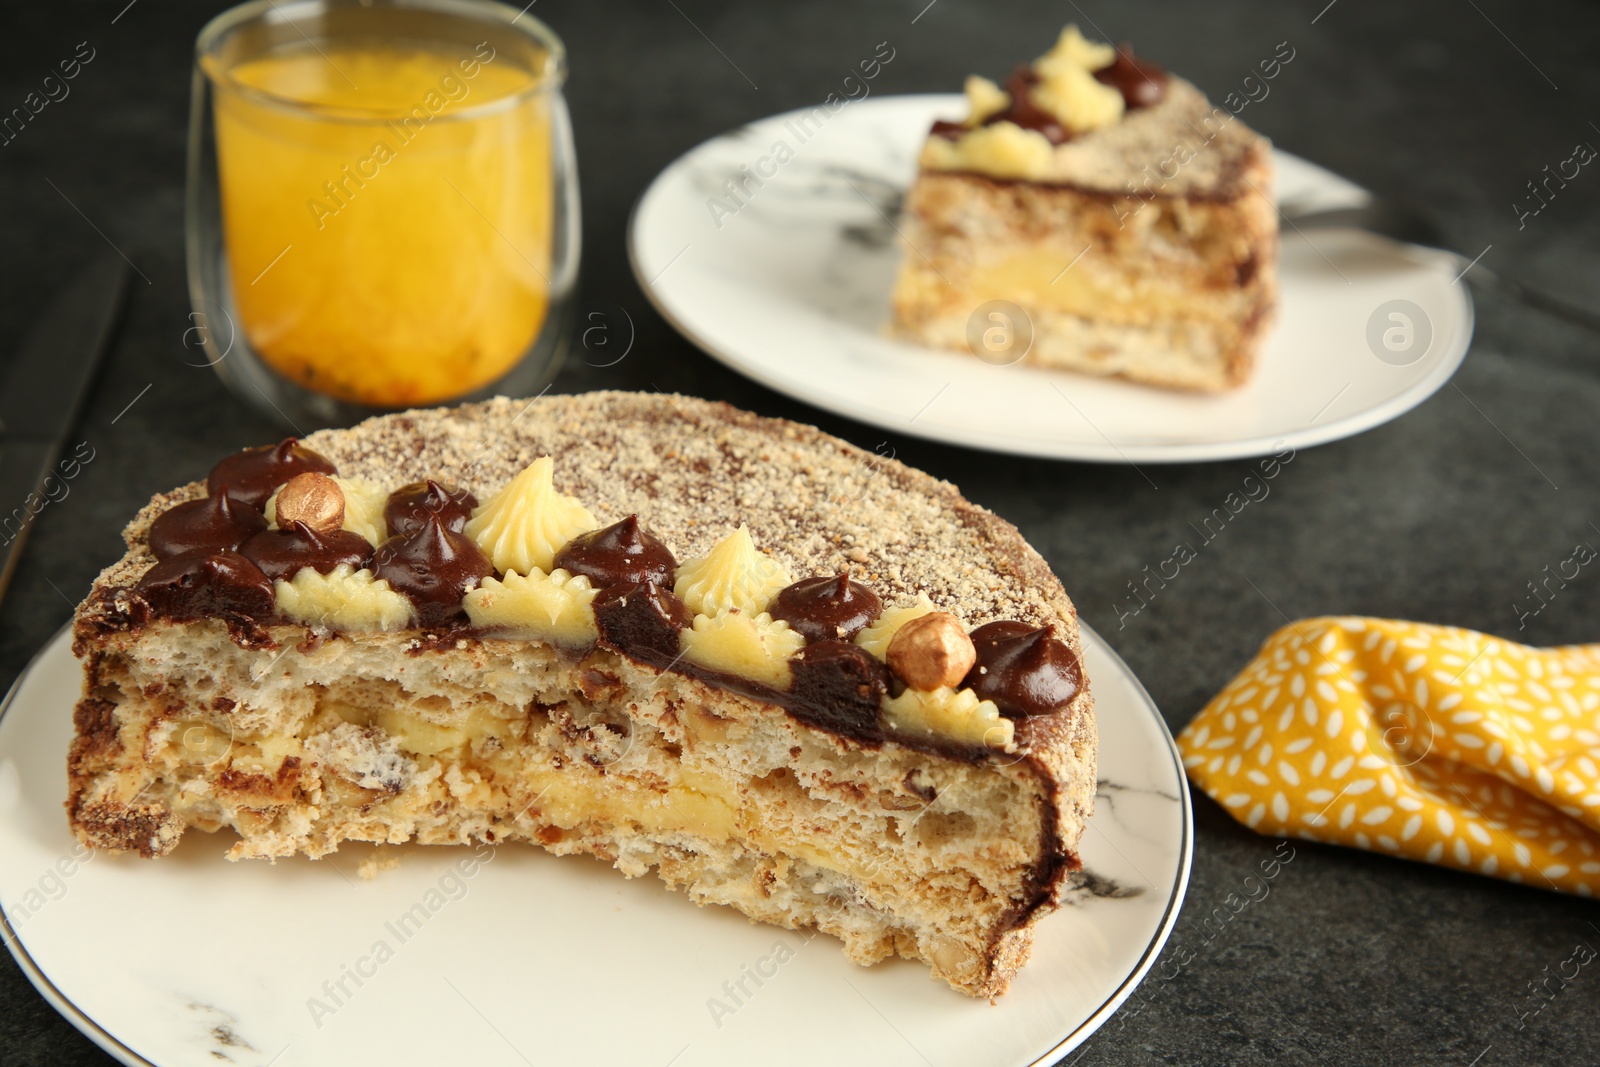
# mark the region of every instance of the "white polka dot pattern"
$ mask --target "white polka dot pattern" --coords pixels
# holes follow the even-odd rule
[[[1535,649],[1469,630],[1386,620],[1346,617],[1303,620],[1274,633],[1255,658],[1184,730],[1178,740],[1189,778],[1245,825],[1260,833],[1354,846],[1588,897],[1600,886],[1600,645]]]

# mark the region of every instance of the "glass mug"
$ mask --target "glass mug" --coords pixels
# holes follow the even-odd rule
[[[193,325],[208,362],[236,394],[303,433],[314,426],[347,424],[379,412],[501,394],[528,395],[551,380],[571,340],[580,225],[575,157],[564,98],[565,52],[560,40],[542,23],[505,5],[473,0],[261,0],[228,10],[208,23],[197,38],[189,148],[186,249]]]

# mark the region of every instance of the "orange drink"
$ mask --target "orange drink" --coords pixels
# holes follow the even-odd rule
[[[497,47],[490,33],[479,43],[385,33],[381,7],[350,36],[286,36],[258,54],[200,56],[211,89],[226,294],[240,335],[260,361],[297,387],[350,404],[383,408],[430,404],[472,393],[504,377],[529,351],[545,322],[551,297],[553,213],[552,109],[560,99],[539,91],[547,79],[548,51]]]

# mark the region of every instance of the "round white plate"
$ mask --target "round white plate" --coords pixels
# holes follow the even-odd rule
[[[1019,366],[995,366],[966,354],[934,350],[888,339],[889,299],[901,253],[896,236],[900,201],[915,174],[917,153],[933,118],[963,114],[960,95],[869,97],[803,126],[803,111],[772,117],[706,142],[665,168],[641,198],[630,226],[630,255],[639,283],[664,317],[707,353],[765,385],[825,409],[900,433],[1002,452],[1102,462],[1184,462],[1253,456],[1340,439],[1389,421],[1422,401],[1447,381],[1468,349],[1473,323],[1472,302],[1452,256],[1347,230],[1301,234],[1283,227],[1280,315],[1250,383],[1220,397],[1181,394],[1120,381]],[[1275,152],[1279,202],[1322,207],[1357,205],[1366,194],[1344,179],[1284,152]]]
[[[1101,736],[1099,802],[1081,847],[1087,878],[1062,910],[1040,923],[1032,960],[997,1004],[971,1000],[929,979],[925,966],[896,960],[865,970],[848,963],[834,939],[752,924],[728,908],[698,908],[651,877],[629,881],[600,861],[554,857],[528,846],[399,848],[400,866],[363,881],[356,867],[372,850],[351,846],[324,860],[230,863],[221,856],[233,835],[194,832],[162,860],[85,853],[74,844],[63,811],[65,760],[82,675],[63,632],[42,652],[7,698],[0,721],[0,891],[7,944],[39,990],[83,1032],[126,1065],[263,1066],[615,1064],[651,1065],[854,1064],[888,1067],[1047,1064],[1082,1041],[1122,1003],[1155,960],[1177,917],[1190,869],[1192,824],[1187,790],[1172,738],[1147,694],[1115,653],[1085,627],[1086,667],[1094,688]]]

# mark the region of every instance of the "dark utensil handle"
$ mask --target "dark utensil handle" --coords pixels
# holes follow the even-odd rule
[[[55,462],[59,449],[56,442],[18,441],[0,441],[0,598],[3,598],[35,517],[49,503],[43,492],[45,478]]]

